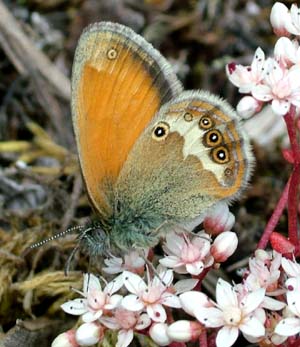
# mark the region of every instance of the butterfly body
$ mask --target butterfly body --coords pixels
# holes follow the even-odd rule
[[[229,201],[238,196],[248,181],[253,159],[248,141],[240,126],[238,118],[234,111],[224,100],[203,91],[182,91],[182,87],[166,60],[148,43],[130,29],[118,24],[103,22],[89,27],[82,35],[76,52],[72,80],[72,113],[81,166],[88,193],[99,220],[99,226],[84,234],[84,239],[95,254],[101,254],[103,248],[112,246],[121,249],[150,247],[157,243],[161,234],[166,232],[176,224],[190,229],[201,221],[207,211],[220,201]],[[105,242],[102,235],[108,235]]]

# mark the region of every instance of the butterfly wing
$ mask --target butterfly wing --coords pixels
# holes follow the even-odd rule
[[[187,224],[191,222],[203,214],[216,203],[222,200],[230,200],[236,197],[248,182],[253,160],[250,146],[246,136],[242,130],[237,116],[233,109],[224,101],[206,92],[185,92],[161,108],[157,116],[141,136],[132,150],[120,175],[117,187],[119,198],[126,211],[130,206],[134,212],[139,211],[141,216],[145,215],[147,221],[152,220],[154,229],[165,221]],[[141,162],[142,158],[151,158],[151,160]]]
[[[95,208],[102,214],[111,214],[111,195],[114,184],[132,146],[161,106],[182,91],[181,85],[168,63],[153,47],[140,36],[127,27],[114,23],[102,22],[89,26],[81,36],[76,51],[72,75],[72,107],[73,121],[82,172],[89,196]]]

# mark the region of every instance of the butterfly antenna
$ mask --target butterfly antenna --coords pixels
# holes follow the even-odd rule
[[[40,247],[47,243],[62,237],[69,233],[71,233],[78,230],[83,230],[84,227],[82,226],[76,226],[69,228],[66,230],[52,236],[41,241],[35,243],[30,246],[29,248],[32,249]]]
[[[74,256],[78,250],[80,246],[81,245],[77,245],[72,251],[68,258],[65,266],[64,271],[65,276],[68,276],[69,271],[71,262],[74,257]]]

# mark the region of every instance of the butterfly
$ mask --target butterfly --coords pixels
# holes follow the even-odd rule
[[[79,40],[75,55],[72,74],[72,117],[82,173],[88,195],[96,214],[97,224],[83,231],[79,237],[84,247],[93,255],[103,254],[110,246],[120,250],[151,247],[157,244],[162,234],[167,232],[175,225],[191,230],[202,221],[207,211],[220,201],[229,202],[237,197],[248,182],[254,160],[248,139],[241,126],[239,117],[226,101],[206,91],[185,91],[166,59],[142,37],[126,26],[109,22],[99,22],[91,25],[85,29]]]

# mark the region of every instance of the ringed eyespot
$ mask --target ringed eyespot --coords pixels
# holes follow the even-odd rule
[[[205,115],[203,116],[202,116],[199,122],[199,127],[204,130],[207,130],[213,127],[214,126],[214,122],[211,118],[210,116]]]
[[[215,148],[211,150],[211,156],[214,162],[221,164],[225,164],[225,163],[229,162],[230,158],[229,150],[224,146],[220,146]]]
[[[204,140],[204,145],[210,147],[215,147],[219,145],[223,142],[223,137],[220,131],[216,129],[215,129],[205,132],[203,142]]]
[[[233,174],[233,170],[230,168],[226,168],[224,171],[224,175],[227,177],[231,177]]]
[[[169,124],[165,122],[160,122],[153,128],[152,133],[152,138],[157,141],[161,141],[165,139],[168,136],[170,127],[169,128]]]
[[[110,48],[107,52],[106,54],[108,59],[111,60],[113,60],[117,58],[117,54],[118,54],[117,50],[114,48]]]
[[[186,112],[183,117],[185,121],[190,122],[193,120],[193,115],[191,113],[187,112]]]

